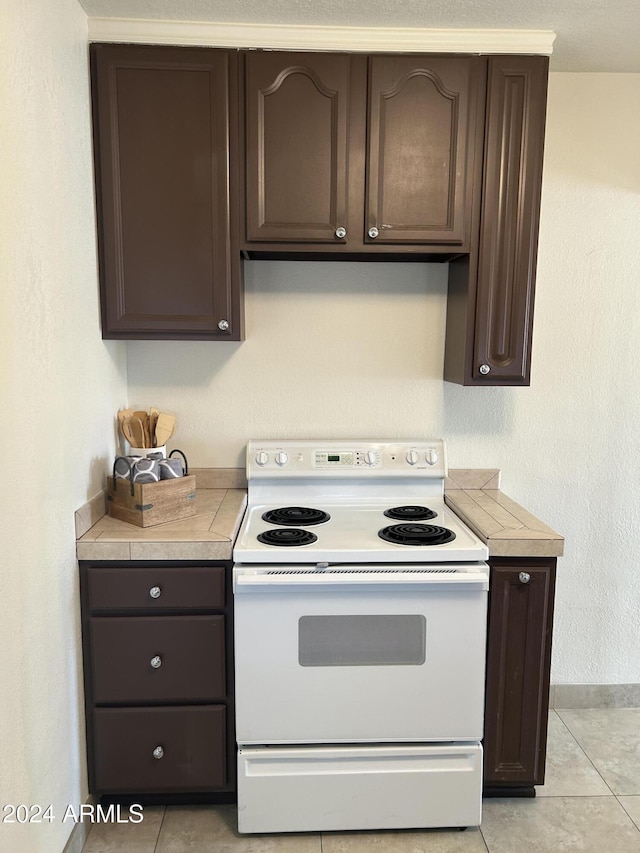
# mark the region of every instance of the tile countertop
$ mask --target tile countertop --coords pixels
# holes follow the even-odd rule
[[[246,507],[246,479],[242,488],[244,472],[237,474],[235,469],[220,469],[214,474],[206,468],[189,472],[196,474],[196,514],[188,518],[144,528],[105,515],[105,493],[98,496],[76,512],[76,552],[78,560],[231,560],[234,541]]]
[[[105,515],[105,494],[99,495],[76,512],[76,550],[78,560],[231,560],[234,541],[246,507],[246,482],[243,469],[196,469],[197,494],[195,515],[183,520],[142,528]],[[445,485],[445,501],[478,536],[488,544],[490,556],[562,556],[565,539],[499,490],[499,469],[450,469]]]
[[[564,548],[564,538],[499,490],[499,469],[450,469],[445,485],[445,501],[456,513],[488,546],[490,556],[523,557],[553,557],[562,556]]]

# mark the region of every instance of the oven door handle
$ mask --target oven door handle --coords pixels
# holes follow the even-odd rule
[[[350,588],[379,588],[387,591],[391,588],[420,588],[431,587],[435,589],[454,588],[469,590],[488,590],[489,584],[488,568],[483,563],[471,566],[445,566],[413,567],[407,570],[390,569],[379,567],[356,568],[347,566],[316,568],[276,566],[253,568],[235,566],[234,571],[234,592],[240,595],[244,592],[293,589],[297,590],[312,587],[332,588],[345,591]]]

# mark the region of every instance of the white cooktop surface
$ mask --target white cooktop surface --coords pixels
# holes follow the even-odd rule
[[[249,506],[238,536],[234,550],[234,560],[238,563],[344,563],[457,562],[486,560],[488,556],[488,548],[445,506],[443,498],[410,498],[404,494],[402,502],[376,501],[347,503],[343,502],[262,504]],[[261,518],[265,512],[285,506],[302,506],[325,511],[332,517],[323,524],[293,526],[313,533],[318,539],[311,544],[298,546],[274,546],[257,541],[258,534],[284,526],[267,522]],[[455,533],[455,539],[445,544],[423,546],[405,545],[384,541],[377,532],[388,525],[423,524],[447,528]],[[425,506],[437,513],[435,518],[422,521],[405,521],[384,516],[384,510],[400,505],[414,505]]]

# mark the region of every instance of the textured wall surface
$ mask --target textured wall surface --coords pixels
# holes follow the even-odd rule
[[[640,682],[639,565],[640,479],[637,427],[640,418],[638,350],[640,343],[640,159],[640,75],[552,74],[550,85],[531,388],[463,388],[441,382],[447,271],[440,265],[246,262],[247,339],[244,343],[128,343],[129,390],[134,407],[155,404],[178,414],[175,445],[184,449],[194,465],[234,466],[242,464],[244,444],[251,437],[444,437],[448,440],[450,466],[503,468],[503,489],[566,537],[566,556],[560,559],[552,678],[556,682]]]
[[[557,35],[551,57],[551,67],[553,71],[640,72],[640,55],[637,48],[637,34],[640,27],[640,8],[636,0],[617,0],[613,3],[603,3],[598,0],[579,0],[573,3],[562,0],[547,0],[543,3],[532,3],[527,0],[467,0],[463,3],[452,3],[448,0],[404,0],[397,2],[378,0],[346,3],[342,0],[304,0],[296,3],[286,0],[183,0],[178,3],[173,0],[79,0],[91,17],[174,20],[186,22],[234,23],[310,27],[323,27],[332,44],[336,44],[335,29],[361,27],[376,29],[415,28],[440,30],[444,36],[451,29],[507,31],[511,30],[552,31]],[[266,32],[264,45],[274,47],[270,34]],[[358,49],[369,49],[356,33]]]
[[[0,18],[0,414],[4,479],[0,502],[0,804],[52,805],[53,821],[26,825],[0,824],[1,853],[60,853],[74,824],[61,822],[67,804],[76,806],[86,798],[77,565],[75,559],[74,511],[102,486],[106,464],[114,450],[113,412],[126,401],[126,353],[123,344],[103,344],[99,328],[85,15],[74,0],[3,3]]]

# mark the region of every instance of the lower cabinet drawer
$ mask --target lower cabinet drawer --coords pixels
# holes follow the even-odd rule
[[[132,705],[148,702],[214,702],[223,699],[226,694],[224,648],[224,616],[154,617],[93,617],[89,620],[92,668],[93,700],[95,704],[127,703]]]
[[[94,762],[94,787],[96,793],[156,793],[188,791],[211,791],[226,785],[226,706],[205,706],[153,708],[102,708],[94,710],[93,742]]]

